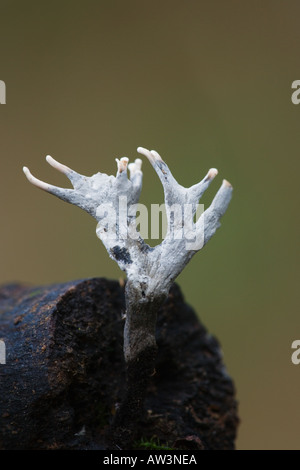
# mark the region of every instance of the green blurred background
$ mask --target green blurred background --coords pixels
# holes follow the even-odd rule
[[[300,30],[299,25],[300,1],[254,0],[121,1],[63,0],[42,1],[0,0],[0,77],[7,85],[7,104],[0,106],[1,198],[1,261],[0,282],[23,281],[38,285],[96,276],[116,278],[123,276],[95,235],[96,222],[85,213],[30,186],[21,170],[26,164],[35,176],[55,184],[68,187],[68,181],[44,162],[47,154],[88,176],[99,171],[116,174],[115,157],[128,156],[131,160],[137,157],[136,146],[156,149],[170,166],[175,177],[186,187],[198,182],[211,166],[218,168],[219,174],[201,201],[208,205],[224,177],[234,185],[234,196],[221,228],[203,251],[196,255],[178,279],[186,299],[197,311],[210,332],[219,338],[228,370],[236,385],[241,421],[237,443],[238,449],[300,449],[300,367],[291,363],[291,342],[300,337],[298,267],[299,263],[299,187],[300,107],[291,103],[291,82],[300,78],[299,61]],[[143,163],[144,181],[141,202],[147,204],[164,202],[161,185],[149,162]]]

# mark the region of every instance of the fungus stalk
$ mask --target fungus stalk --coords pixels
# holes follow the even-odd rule
[[[73,189],[64,189],[46,183],[35,178],[25,166],[23,169],[26,177],[32,184],[67,202],[76,205],[90,214],[97,220],[97,235],[103,243],[109,255],[127,275],[125,291],[126,315],[124,330],[124,354],[127,370],[127,390],[123,401],[116,412],[115,424],[121,438],[123,427],[130,435],[134,430],[134,425],[140,416],[149,378],[155,371],[156,344],[155,335],[157,312],[169,293],[170,286],[197,251],[201,249],[215,233],[220,224],[220,220],[227,208],[232,194],[232,186],[225,179],[211,204],[194,223],[194,218],[199,200],[218,172],[214,169],[210,169],[202,181],[188,188],[181,186],[172,175],[167,165],[156,151],[138,147],[138,152],[149,160],[160,179],[163,186],[167,221],[167,232],[163,241],[155,247],[150,247],[139,234],[136,225],[136,216],[142,185],[142,161],[138,159],[128,165],[128,158],[124,157],[117,161],[117,176],[109,176],[100,172],[88,178],[47,156],[46,160],[53,167],[67,176],[73,185]],[[127,173],[128,169],[130,174],[129,179]]]

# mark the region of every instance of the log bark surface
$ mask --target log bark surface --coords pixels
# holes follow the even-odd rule
[[[238,423],[237,405],[233,380],[227,375],[218,341],[208,333],[191,307],[186,304],[178,286],[174,284],[166,301],[158,312],[156,338],[158,349],[154,373],[146,395],[143,415],[135,430],[134,440],[125,446],[111,431],[116,410],[126,391],[125,368],[123,353],[123,336],[125,307],[124,298],[124,288],[116,281],[98,278],[80,280],[63,284],[36,287],[14,284],[0,287],[0,338],[6,344],[6,364],[0,364],[0,449],[114,449],[139,448],[139,443],[156,438],[161,443],[178,449],[234,449]]]

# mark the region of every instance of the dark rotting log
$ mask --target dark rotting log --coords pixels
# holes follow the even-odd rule
[[[155,438],[159,442],[178,449],[233,449],[238,425],[237,405],[233,383],[225,369],[218,341],[206,331],[192,308],[185,303],[178,286],[174,284],[165,303],[158,313],[156,341],[158,348],[155,371],[146,394],[143,416],[138,424],[130,444],[123,445],[122,437],[112,436],[111,429],[116,411],[126,391],[125,367],[123,356],[123,334],[125,309],[124,288],[119,282],[96,278],[54,285],[37,287],[15,284],[0,287],[0,340],[5,343],[6,355],[5,364],[0,362],[0,449],[114,449],[139,448],[139,443]]]

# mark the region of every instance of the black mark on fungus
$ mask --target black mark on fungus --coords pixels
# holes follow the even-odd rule
[[[131,264],[132,262],[130,255],[127,249],[125,248],[120,248],[119,246],[115,246],[110,250],[117,261],[122,261],[126,264]]]

